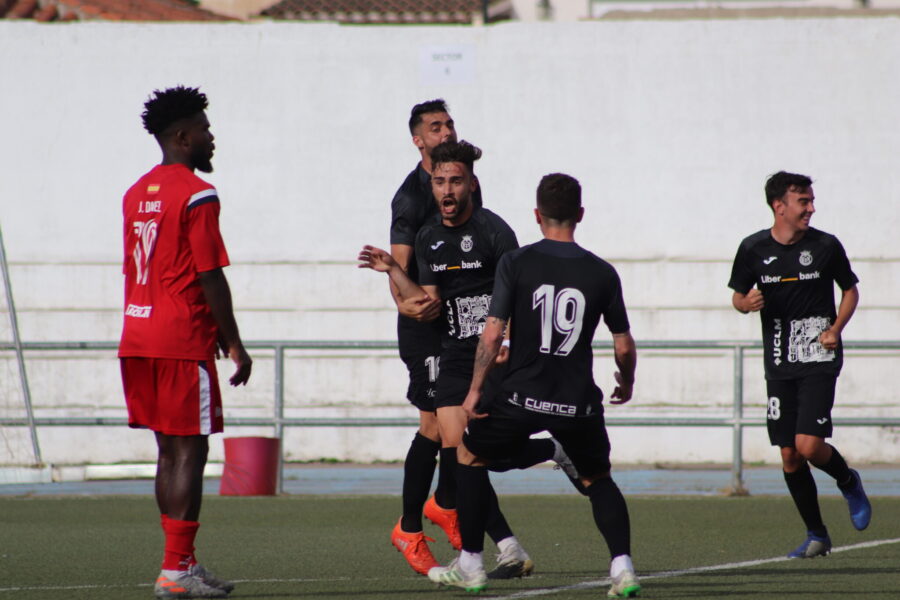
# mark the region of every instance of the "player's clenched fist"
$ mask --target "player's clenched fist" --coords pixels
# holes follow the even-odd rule
[[[753,288],[744,296],[743,303],[743,307],[744,312],[755,312],[761,310],[765,304],[762,292],[759,289]]]
[[[827,329],[820,334],[819,341],[826,350],[835,350],[840,339],[840,335],[836,333],[833,329]]]

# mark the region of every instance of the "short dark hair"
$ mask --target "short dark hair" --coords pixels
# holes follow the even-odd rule
[[[161,91],[156,89],[144,105],[145,110],[141,115],[144,127],[149,133],[157,137],[162,134],[174,123],[180,120],[191,117],[206,110],[208,103],[206,94],[199,92],[199,88],[191,88],[181,85]]]
[[[443,142],[435,147],[431,152],[432,168],[436,168],[439,164],[456,162],[464,164],[468,169],[470,174],[474,172],[473,168],[474,162],[482,157],[482,151],[477,147],[464,140],[457,141],[450,141]]]
[[[409,120],[409,129],[411,134],[415,136],[415,130],[423,121],[422,115],[430,113],[441,112],[448,112],[448,108],[444,99],[439,98],[417,104],[412,108]]]
[[[802,190],[809,188],[812,184],[812,179],[805,175],[779,171],[769,177],[765,186],[766,200],[771,208],[775,200],[782,198],[793,186]]]
[[[577,221],[581,204],[581,186],[575,178],[561,173],[554,173],[543,176],[537,189],[537,207],[540,214],[544,217],[560,222]]]

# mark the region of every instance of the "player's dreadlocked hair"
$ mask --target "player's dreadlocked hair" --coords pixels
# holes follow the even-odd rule
[[[457,162],[466,165],[470,173],[473,173],[473,168],[474,162],[482,157],[482,151],[477,147],[463,140],[457,142],[451,141],[447,141],[440,144],[433,149],[431,153],[431,157],[433,168],[440,164]]]
[[[415,130],[423,121],[422,115],[429,113],[442,112],[448,112],[448,108],[445,100],[440,98],[420,103],[416,105],[412,108],[409,123],[409,128],[411,135],[416,135]]]
[[[542,216],[559,222],[576,221],[579,215],[579,210],[581,206],[581,186],[576,179],[568,175],[560,173],[555,173],[544,176],[541,180],[537,189],[537,209]]]
[[[208,105],[207,97],[196,88],[191,88],[180,85],[173,88],[168,88],[163,91],[155,90],[149,100],[144,104],[145,110],[142,114],[144,128],[152,135],[159,136],[175,122],[182,119],[190,117],[205,110]]]
[[[779,171],[771,176],[767,181],[765,187],[767,202],[771,208],[775,200],[784,197],[787,192],[794,188],[801,190],[805,190],[812,185],[812,179],[805,175]]]

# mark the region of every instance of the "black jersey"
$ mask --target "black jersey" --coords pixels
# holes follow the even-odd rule
[[[841,343],[835,350],[826,350],[818,341],[819,335],[833,324],[836,314],[834,298],[834,281],[845,291],[858,283],[842,245],[836,237],[811,227],[796,244],[784,245],[775,240],[767,228],[744,239],[740,245],[734,260],[729,287],[741,294],[746,294],[756,285],[763,295],[765,305],[760,312],[763,336],[765,375],[768,380],[792,379],[814,374],[837,374],[841,371],[843,356]]]
[[[613,266],[574,243],[560,242],[545,239],[512,252],[503,257],[497,269],[493,300],[489,316],[511,321],[511,343],[508,370],[501,385],[503,396],[524,409],[560,416],[583,416],[601,411],[602,393],[593,378],[593,353],[591,345],[601,316],[612,334],[628,332],[630,328],[619,277]]]
[[[407,245],[413,247],[407,268],[407,274],[415,282],[419,282],[418,265],[415,254],[415,242],[418,231],[428,222],[439,222],[438,212],[431,185],[431,176],[419,163],[415,169],[411,171],[395,194],[391,204],[392,212],[390,231],[390,244],[395,245]],[[441,328],[439,322],[421,323],[398,314],[398,343],[401,355],[420,353],[427,354],[433,353],[432,349],[440,343],[440,334]],[[482,202],[480,187],[471,197],[475,206],[481,206]]]
[[[509,251],[519,247],[514,232],[502,218],[487,209],[475,208],[470,218],[465,224],[455,227],[444,226],[440,221],[423,226],[416,239],[416,253],[419,262],[420,284],[438,286],[443,303],[442,312],[445,346],[477,344],[477,339],[483,330],[491,300],[495,271],[501,257]]]

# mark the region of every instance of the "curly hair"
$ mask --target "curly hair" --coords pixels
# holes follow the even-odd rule
[[[439,164],[455,162],[465,164],[471,174],[473,171],[474,162],[482,157],[482,151],[477,147],[464,140],[457,141],[459,142],[449,141],[443,142],[434,148],[431,153],[431,157],[433,168],[436,168]]]
[[[198,88],[191,88],[181,85],[161,91],[156,89],[144,105],[145,110],[141,115],[144,127],[151,135],[158,136],[164,133],[173,123],[206,110],[208,103],[206,95],[200,92]]]

